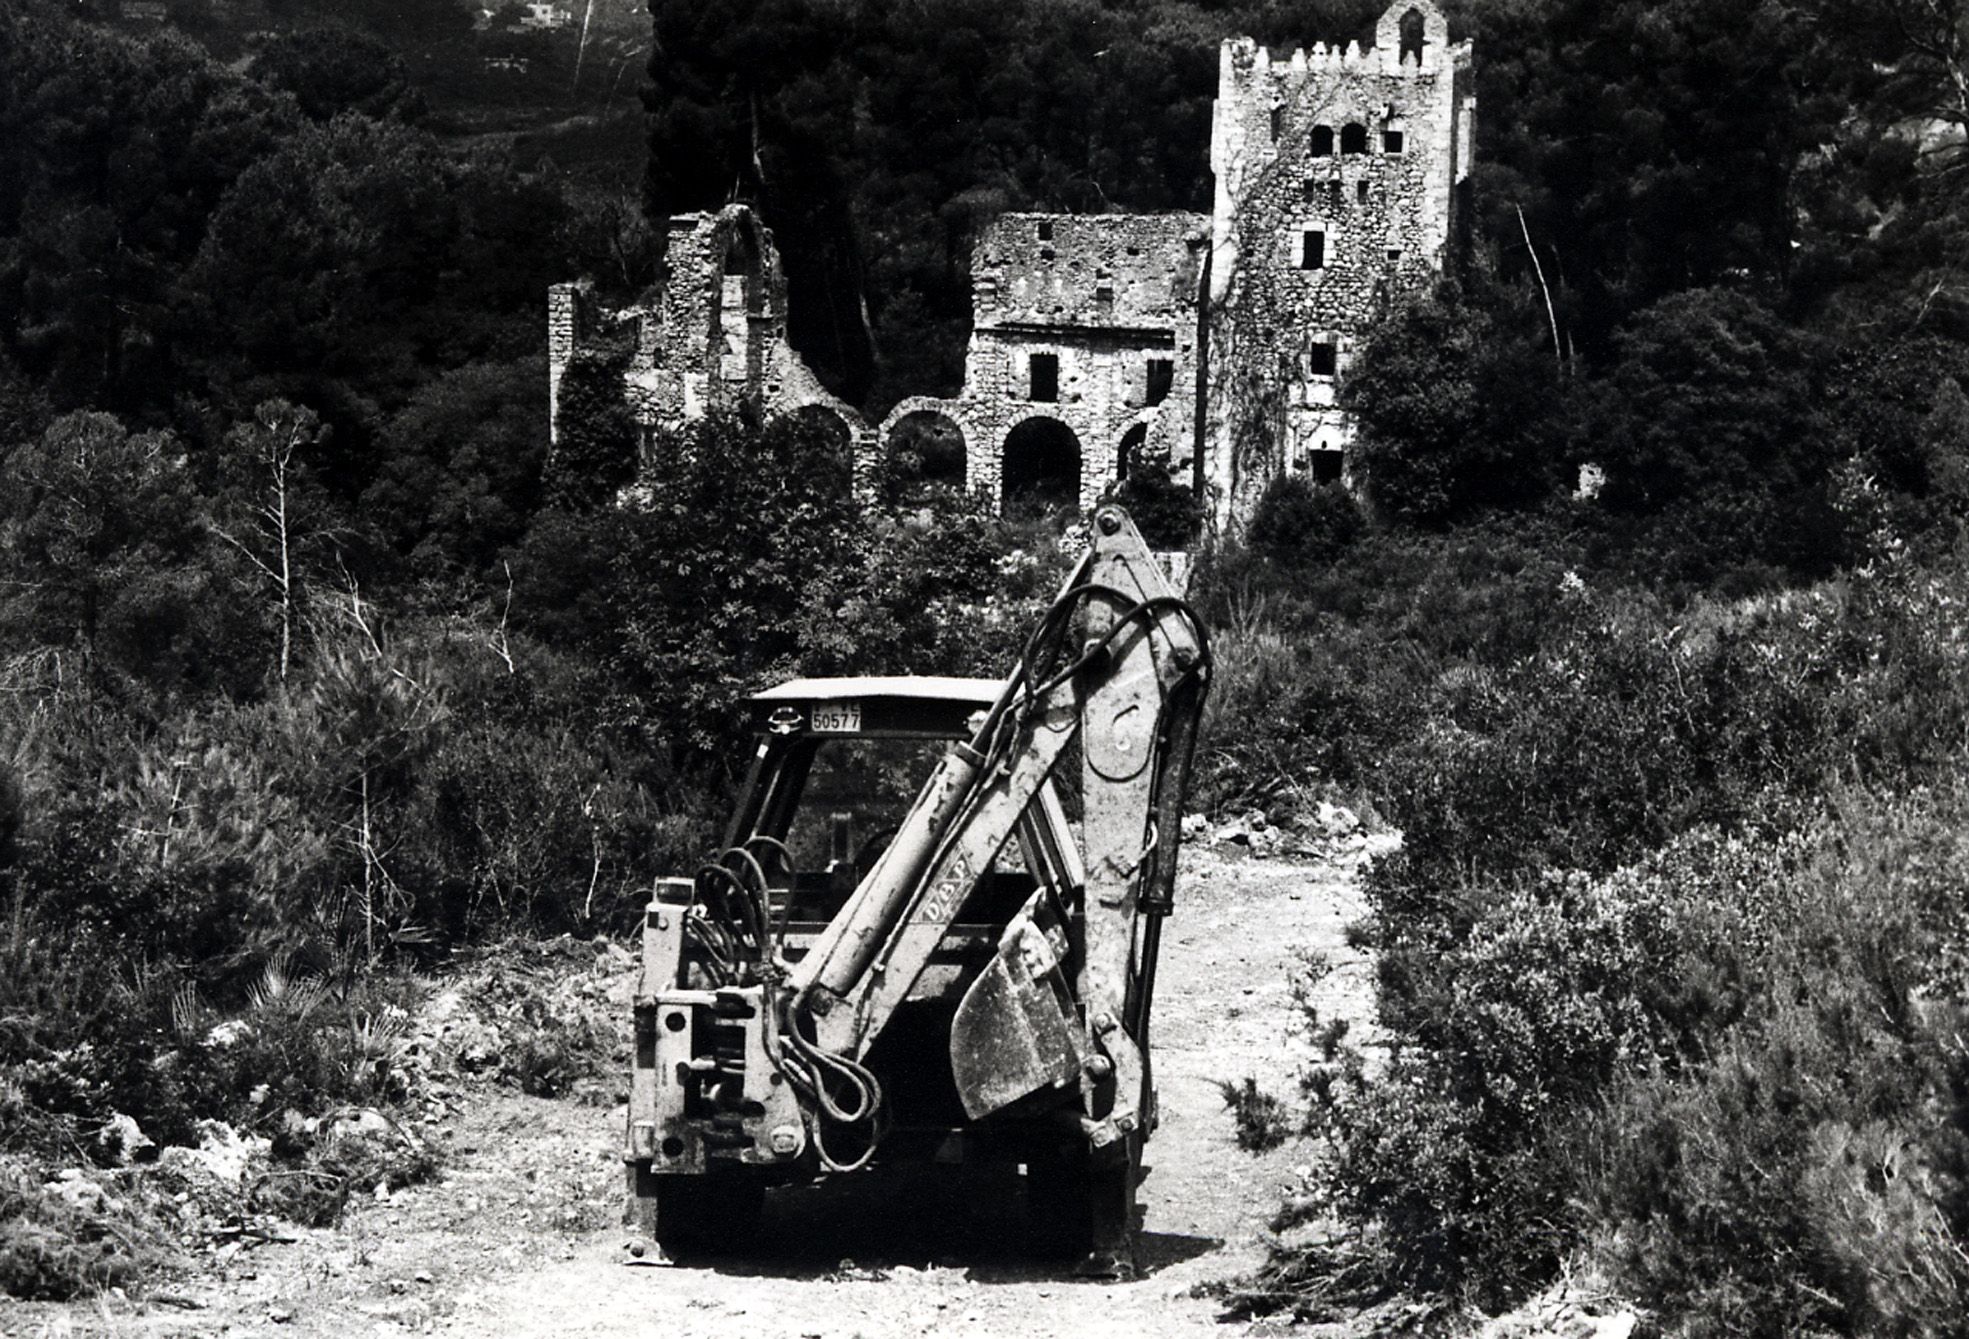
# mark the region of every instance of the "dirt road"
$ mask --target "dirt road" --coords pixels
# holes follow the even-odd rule
[[[1118,1284],[1081,1281],[1022,1259],[1016,1183],[954,1176],[899,1182],[857,1177],[770,1198],[762,1238],[748,1255],[702,1267],[638,1267],[621,1264],[619,1110],[485,1092],[443,1132],[453,1158],[441,1181],[359,1208],[341,1228],[234,1255],[221,1276],[194,1280],[180,1289],[188,1306],[123,1303],[17,1315],[0,1329],[23,1335],[109,1329],[122,1334],[304,1336],[438,1332],[461,1335],[735,1337],[974,1335],[1226,1335],[1212,1301],[1188,1295],[1196,1285],[1236,1274],[1262,1258],[1265,1222],[1307,1150],[1290,1146],[1259,1159],[1239,1151],[1216,1082],[1251,1074],[1282,1093],[1304,1053],[1291,987],[1300,951],[1323,951],[1339,966],[1318,990],[1324,1013],[1367,1019],[1367,964],[1343,943],[1342,928],[1361,911],[1351,868],[1255,859],[1228,848],[1186,853],[1177,914],[1168,927],[1156,1007],[1155,1059],[1163,1122],[1148,1150],[1141,1279]]]

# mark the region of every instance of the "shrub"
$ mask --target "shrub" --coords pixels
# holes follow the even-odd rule
[[[74,1174],[49,1183],[36,1166],[12,1155],[0,1156],[0,1295],[27,1300],[62,1301],[124,1285],[178,1257],[168,1225],[133,1197],[111,1194],[87,1174]]]
[[[1128,510],[1141,535],[1153,550],[1164,551],[1184,550],[1194,545],[1204,514],[1194,488],[1177,477],[1166,458],[1137,457],[1126,479],[1113,491],[1113,500]]]
[[[1220,1081],[1218,1087],[1225,1104],[1232,1112],[1238,1146],[1246,1152],[1261,1153],[1281,1146],[1297,1132],[1299,1121],[1282,1099],[1259,1088],[1255,1078],[1248,1076],[1238,1083]]]
[[[1581,1252],[1688,1333],[1940,1332],[1969,1279],[1958,1241],[1969,1202],[1969,1135],[1957,1005],[1969,934],[1953,880],[1969,799],[1953,779],[1969,713],[1969,685],[1960,662],[1962,574],[1884,558],[1872,572],[1815,591],[1699,601],[1672,614],[1654,601],[1599,593],[1575,576],[1511,593],[1533,617],[1501,641],[1392,622],[1370,589],[1357,622],[1334,635],[1330,615],[1296,615],[1342,652],[1358,702],[1388,706],[1359,683],[1405,683],[1407,718],[1379,752],[1356,753],[1365,790],[1405,833],[1405,851],[1370,874],[1381,1014],[1393,1055],[1380,1073],[1343,1054],[1315,1069],[1305,1088],[1309,1125],[1330,1138],[1321,1191],[1379,1265],[1315,1252],[1285,1252],[1239,1303],[1259,1308],[1296,1295],[1327,1306],[1335,1271],[1498,1305],[1540,1285]],[[1225,676],[1233,705],[1292,700],[1304,649],[1258,621],[1236,633],[1264,650]],[[1476,608],[1513,590],[1512,581],[1477,587]],[[1276,682],[1250,693],[1237,673],[1270,674]]]
[[[1551,441],[1565,396],[1549,354],[1537,346],[1543,334],[1524,312],[1512,313],[1509,293],[1493,289],[1470,294],[1447,284],[1437,293],[1400,309],[1371,335],[1340,387],[1341,402],[1358,417],[1361,432],[1353,454],[1367,494],[1380,514],[1407,524],[1435,526],[1495,509],[1534,505],[1553,491],[1560,456]]]
[[[1301,474],[1279,474],[1267,486],[1254,508],[1245,539],[1252,551],[1288,571],[1327,566],[1357,541],[1365,525],[1354,499],[1340,486],[1317,486]]]

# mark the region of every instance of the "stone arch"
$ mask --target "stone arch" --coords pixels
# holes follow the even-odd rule
[[[1309,153],[1311,157],[1320,158],[1333,156],[1335,146],[1335,132],[1331,126],[1322,124],[1314,127],[1309,135]]]
[[[1125,482],[1129,477],[1131,466],[1147,447],[1149,424],[1146,418],[1135,422],[1125,430],[1117,442],[1115,458],[1115,473],[1117,482]]]
[[[1042,414],[1029,416],[1012,427],[1003,440],[1001,451],[1001,510],[1009,517],[1032,516],[1062,506],[1078,512],[1081,495],[1082,451],[1079,436],[1061,418]]]
[[[1368,139],[1366,126],[1359,122],[1350,122],[1343,126],[1340,135],[1340,151],[1342,155],[1364,154],[1368,152]]]
[[[845,453],[851,448],[855,435],[855,425],[840,411],[827,403],[807,403],[791,409],[788,416],[798,423],[821,433],[831,445]]]
[[[1425,22],[1419,9],[1411,7],[1403,13],[1399,22],[1399,51],[1402,64],[1413,63],[1420,66],[1425,46]]]
[[[838,469],[832,481],[845,494],[855,486],[855,463],[856,425],[847,414],[826,402],[811,402],[791,408],[784,416],[803,429],[814,431],[824,439]],[[816,478],[802,481],[804,485],[819,491],[825,480]]]
[[[937,488],[963,490],[969,479],[968,443],[963,427],[947,406],[935,401],[917,401],[912,408],[907,401],[887,418],[881,430],[881,447],[895,491],[906,499]]]

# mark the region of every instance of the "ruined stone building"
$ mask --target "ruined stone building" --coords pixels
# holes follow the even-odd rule
[[[770,231],[747,206],[731,206],[715,214],[686,214],[669,219],[666,246],[669,280],[646,295],[643,306],[601,311],[587,283],[563,283],[549,289],[548,349],[550,410],[557,438],[561,382],[576,355],[608,347],[626,331],[630,347],[623,379],[625,397],[645,430],[686,421],[749,399],[770,414],[812,412],[834,431],[866,433],[859,413],[827,392],[786,339],[786,285]]]
[[[1345,479],[1354,427],[1334,403],[1335,387],[1363,337],[1397,297],[1426,287],[1441,270],[1466,214],[1462,199],[1470,168],[1475,104],[1469,43],[1449,46],[1445,19],[1430,0],[1398,0],[1380,18],[1371,49],[1312,47],[1279,60],[1247,38],[1223,44],[1210,153],[1216,185],[1209,280],[1204,488],[1220,526],[1245,513],[1274,473],[1305,470],[1321,481]]]
[[[770,233],[745,205],[669,220],[667,283],[636,308],[602,313],[579,283],[550,291],[549,358],[553,404],[570,359],[595,342],[633,327],[623,387],[640,421],[652,431],[747,397],[771,412],[810,414],[853,440],[863,465],[904,443],[944,444],[953,458],[946,478],[1003,500],[1030,491],[1091,505],[1140,458],[1167,460],[1198,485],[1215,528],[1234,527],[1277,472],[1304,471],[1320,482],[1347,482],[1353,426],[1333,402],[1336,384],[1365,334],[1399,296],[1428,286],[1458,241],[1474,126],[1470,44],[1452,45],[1434,0],[1399,0],[1380,18],[1373,47],[1313,48],[1278,58],[1244,37],[1223,43],[1210,154],[1217,187],[1212,215],[1004,215],[985,229],[972,255],[973,327],[960,394],[902,400],[878,426],[824,390],[786,340],[785,287]]]
[[[1108,484],[1124,475],[1131,458],[1151,451],[1193,470],[1199,359],[1198,301],[1209,219],[1199,215],[1093,215],[1007,214],[987,227],[972,256],[973,323],[962,393],[954,399],[912,398],[897,405],[880,429],[883,443],[928,416],[963,437],[966,484],[1002,498],[1028,491],[1077,499],[1083,510],[1093,507]]]

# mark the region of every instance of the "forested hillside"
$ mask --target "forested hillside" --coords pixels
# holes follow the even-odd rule
[[[116,1159],[121,1114],[168,1143],[211,1116],[263,1131],[352,1099],[389,1103],[401,969],[499,933],[617,930],[650,878],[693,859],[728,780],[733,697],[785,673],[1003,669],[1028,604],[1053,581],[1058,525],[1008,532],[975,500],[895,489],[909,505],[851,506],[845,460],[791,427],[715,419],[658,444],[653,508],[616,511],[609,486],[637,467],[635,436],[595,367],[570,373],[566,449],[547,458],[544,287],[585,272],[625,297],[654,275],[653,217],[745,197],[761,205],[790,267],[795,341],[833,384],[868,408],[952,387],[967,330],[969,241],[1000,210],[1204,207],[1217,41],[1243,31],[1280,46],[1362,36],[1381,5],[1183,0],[670,0],[652,20],[643,211],[418,75],[443,33],[276,37],[250,60],[215,36],[110,31],[49,0],[0,9],[0,986],[0,1288],[54,1294],[123,1279],[139,1256],[110,1224],[64,1247],[40,1170],[54,1159]],[[1376,1073],[1324,1027],[1330,1060],[1287,1107],[1249,1103],[1255,1141],[1309,1129],[1328,1141],[1307,1199],[1351,1234],[1290,1253],[1238,1305],[1339,1312],[1395,1291],[1497,1305],[1586,1267],[1689,1333],[1947,1333],[1969,1287],[1969,1054],[1962,1049],[1961,770],[1969,726],[1962,658],[1969,443],[1969,13],[1958,0],[1465,0],[1453,13],[1479,69],[1477,221],[1470,257],[1367,347],[1342,392],[1362,420],[1361,497],[1281,483],[1247,531],[1206,553],[1199,587],[1221,647],[1199,805],[1290,823],[1343,799],[1407,834],[1372,886],[1391,1061]],[[334,1007],[293,1008],[297,978]]]

